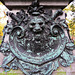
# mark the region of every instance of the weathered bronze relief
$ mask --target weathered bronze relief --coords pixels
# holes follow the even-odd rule
[[[11,22],[6,25],[3,31],[4,33],[3,40],[1,45],[0,50],[5,56],[4,61],[3,59],[2,69],[3,67],[5,71],[9,71],[11,69],[16,69],[20,68],[23,72],[26,75],[51,75],[53,71],[57,69],[59,67],[59,63],[60,64],[65,67],[69,66],[74,61],[74,57],[72,51],[74,49],[74,45],[71,41],[65,34],[64,30],[66,30],[68,34],[68,28],[67,24],[66,24],[64,19],[59,19],[61,18],[57,17],[63,14],[63,11],[60,9],[55,12],[55,14],[52,13],[52,10],[46,12],[43,10],[43,6],[39,5],[39,2],[36,0],[32,2],[32,3],[29,7],[27,13],[22,9],[21,11],[16,13],[16,15],[12,14],[14,13],[9,13],[10,17],[12,18]],[[8,42],[4,42],[5,35],[9,35],[9,40]],[[9,63],[9,67],[8,65]]]

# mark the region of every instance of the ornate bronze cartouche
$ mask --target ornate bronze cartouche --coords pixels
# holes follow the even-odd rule
[[[10,16],[12,20],[11,21],[11,22],[6,25],[3,31],[4,34],[2,42],[0,49],[0,50],[4,55],[5,57],[3,61],[2,68],[4,68],[5,71],[9,71],[10,69],[14,69],[14,70],[19,68],[25,75],[51,75],[53,71],[57,69],[59,67],[59,63],[60,64],[65,67],[69,66],[70,64],[74,62],[74,57],[72,51],[74,48],[74,44],[71,42],[70,37],[68,39],[69,34],[68,29],[68,27],[64,19],[60,19],[60,17],[63,13],[64,12],[60,9],[55,12],[55,14],[52,13],[52,10],[44,11],[43,6],[39,5],[39,2],[36,0],[32,2],[32,3],[29,7],[27,13],[22,9],[21,10],[21,11],[16,13],[16,15],[12,13],[9,13]],[[9,40],[8,42],[4,42],[4,39],[7,34],[9,36]],[[68,36],[66,36],[65,31],[67,32]],[[8,65],[9,63],[9,67]]]

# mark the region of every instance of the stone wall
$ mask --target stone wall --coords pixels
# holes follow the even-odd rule
[[[45,9],[52,9],[56,10],[57,9],[62,8],[62,9],[68,5],[69,1],[70,0],[38,0],[40,1],[40,5],[43,5]],[[10,10],[15,11],[20,10],[22,8],[27,9],[27,8],[31,3],[33,0],[5,0],[5,4]]]

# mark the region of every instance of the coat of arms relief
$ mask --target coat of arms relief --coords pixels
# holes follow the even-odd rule
[[[52,10],[45,12],[43,6],[40,5],[38,0],[36,0],[32,2],[32,3],[28,8],[27,14],[22,8],[19,13],[18,11],[16,14],[10,13],[9,14],[12,20],[6,25],[3,31],[4,34],[2,43],[0,49],[0,50],[4,55],[5,57],[3,61],[2,68],[4,68],[5,71],[10,71],[8,70],[13,69],[15,70],[19,68],[25,75],[52,75],[52,72],[56,70],[59,66],[60,64],[65,67],[70,66],[70,64],[74,62],[74,57],[72,52],[74,49],[75,48],[73,43],[72,42],[69,37],[69,30],[67,25],[64,19],[61,19],[59,16],[63,14],[63,11],[60,9],[58,10],[53,14]],[[4,42],[5,35],[7,35],[9,36],[9,40],[8,42]],[[68,36],[66,36],[65,31],[65,29],[68,35]]]

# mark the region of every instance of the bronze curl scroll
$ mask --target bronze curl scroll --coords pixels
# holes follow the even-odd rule
[[[55,12],[55,14],[53,14],[52,10],[46,12],[43,7],[44,6],[39,5],[39,1],[37,0],[36,0],[32,2],[32,3],[28,8],[27,14],[22,8],[19,12],[15,13],[17,14],[9,13],[9,14],[12,20],[11,21],[11,22],[6,25],[3,31],[4,34],[2,43],[0,49],[0,50],[4,55],[5,57],[3,61],[2,67],[6,72],[11,70],[12,69],[16,70],[17,69],[21,69],[21,70],[24,74],[25,75],[52,75],[52,72],[56,70],[59,66],[59,64],[60,64],[65,67],[70,66],[70,64],[74,62],[74,57],[72,52],[75,48],[74,44],[73,43],[69,37],[68,39],[69,34],[68,31],[68,27],[64,19],[59,18],[59,16],[63,15],[63,11],[60,9]],[[5,35],[9,35],[9,40],[8,42],[4,42]],[[65,29],[68,35],[67,37],[65,34]]]

